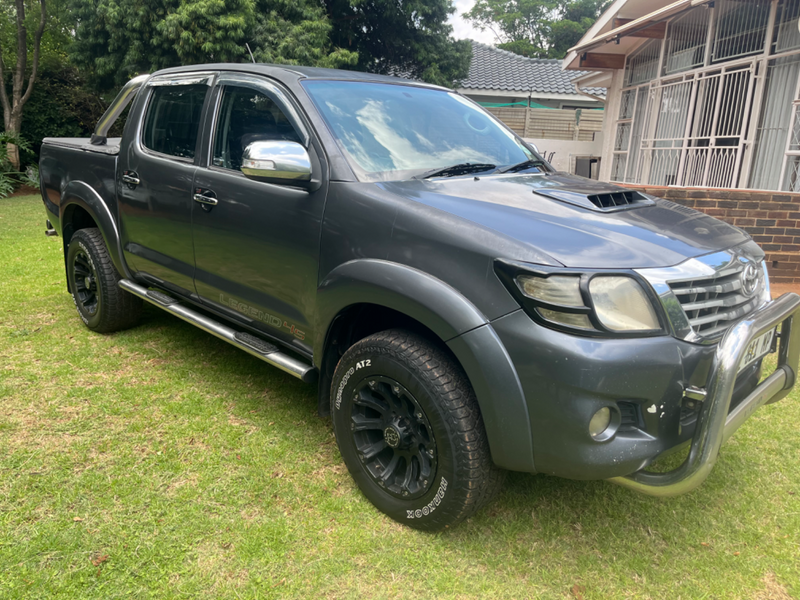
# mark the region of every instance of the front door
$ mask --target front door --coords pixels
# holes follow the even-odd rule
[[[299,142],[308,148],[309,135],[283,90],[265,79],[248,75],[231,74],[220,78],[209,148],[210,162],[196,170],[194,192],[214,198],[216,205],[197,202],[193,209],[193,231],[196,266],[195,285],[198,295],[216,310],[233,316],[253,327],[306,351],[310,351],[318,274],[320,233],[326,186],[313,191],[249,180],[240,171],[244,149],[253,141],[282,140]]]
[[[116,185],[118,193],[123,246],[126,261],[139,275],[153,283],[186,295],[193,295],[194,257],[192,240],[191,217],[193,205],[192,190],[200,127],[205,101],[209,91],[210,76],[194,74],[153,79],[141,93],[146,93],[143,115],[136,127],[129,127],[119,160]]]

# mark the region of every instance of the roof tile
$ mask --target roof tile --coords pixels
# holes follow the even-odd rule
[[[477,42],[472,40],[473,54],[467,79],[461,81],[461,87],[468,89],[483,89],[564,94],[577,95],[572,80],[586,74],[573,71],[564,71],[561,67],[561,61],[557,59],[545,59],[529,58]],[[582,89],[597,96],[605,97],[607,89],[591,87]]]

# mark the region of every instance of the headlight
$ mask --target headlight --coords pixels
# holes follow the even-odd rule
[[[555,305],[554,307],[567,307],[584,309],[580,312],[569,312],[541,307],[536,308],[540,315],[546,320],[571,327],[588,330],[595,330],[588,316],[588,310],[584,302],[580,288],[580,276],[565,276],[553,275],[546,278],[526,275],[520,275],[517,279],[523,294],[546,305]]]
[[[588,284],[596,315],[601,323],[607,328],[613,331],[643,331],[659,329],[659,322],[652,305],[639,284],[633,278],[618,276],[594,276]]]
[[[530,267],[497,261],[497,272],[528,313],[536,319],[589,335],[611,336],[618,335],[650,335],[663,333],[657,310],[643,285],[632,276],[625,274],[531,272]]]

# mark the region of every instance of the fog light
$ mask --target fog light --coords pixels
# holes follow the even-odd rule
[[[589,423],[589,433],[593,438],[597,438],[603,434],[609,427],[611,420],[611,410],[607,407],[603,407],[594,414]]]

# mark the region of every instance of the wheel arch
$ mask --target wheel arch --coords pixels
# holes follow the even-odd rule
[[[99,229],[115,267],[123,275],[130,278],[130,273],[122,257],[119,232],[114,218],[106,203],[96,191],[86,183],[78,181],[72,181],[67,185],[62,194],[60,219],[61,223],[65,264],[66,269],[66,257],[69,244],[75,232],[88,227],[95,227]]]
[[[327,414],[330,406],[330,387],[334,368],[348,347],[364,337],[389,328],[402,327],[420,333],[447,351],[463,369],[475,391],[495,464],[511,470],[533,471],[533,448],[527,404],[514,366],[507,352],[485,316],[454,288],[424,272],[393,262],[369,259],[347,262],[330,273],[318,289],[317,331],[326,333],[317,337],[314,346],[314,361],[320,372],[318,406],[320,414]]]

